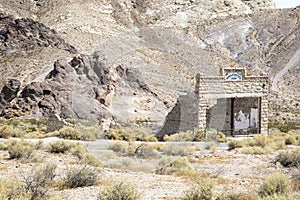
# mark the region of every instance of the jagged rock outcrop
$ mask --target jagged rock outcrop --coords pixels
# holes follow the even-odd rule
[[[1,105],[2,105],[6,104],[10,102],[16,97],[19,90],[21,86],[21,82],[15,79],[10,79],[3,87],[0,93],[0,101]]]
[[[9,15],[5,15],[4,13],[0,13],[0,56],[4,57],[22,53],[24,51],[32,50],[39,47],[54,47],[68,51],[72,53],[76,53],[75,48],[67,43],[61,38],[57,35],[56,31],[45,26],[44,25],[29,18],[19,18],[15,19],[14,17]]]
[[[54,64],[53,70],[47,74],[43,81],[39,82],[32,82],[19,91],[18,90],[20,85],[16,84],[11,79],[9,82],[2,90],[1,95],[6,102],[6,108],[2,110],[1,115],[5,117],[14,117],[12,115],[18,116],[27,114],[33,117],[47,117],[54,113],[63,118],[97,119],[108,118],[112,118],[112,114],[106,109],[110,102],[107,98],[108,95],[114,92],[116,82],[122,77],[114,70],[102,63],[98,55],[92,56],[78,56],[73,58],[69,63],[65,60],[57,60]],[[10,96],[10,100],[6,100],[8,95]],[[19,92],[18,97],[15,92]],[[12,93],[16,96],[9,95]]]

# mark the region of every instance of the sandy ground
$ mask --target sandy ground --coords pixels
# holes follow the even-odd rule
[[[215,192],[219,193],[223,191],[250,192],[255,190],[266,176],[278,171],[288,173],[288,171],[277,164],[272,163],[277,153],[262,155],[251,155],[241,154],[237,151],[230,151],[220,148],[213,153],[208,150],[197,151],[189,158],[196,172],[194,175],[185,176],[163,175],[158,175],[153,172],[149,172],[113,169],[100,167],[95,168],[99,176],[99,180],[96,186],[86,187],[81,188],[60,190],[56,188],[52,188],[48,191],[50,195],[57,195],[66,200],[77,199],[93,200],[97,199],[98,194],[102,187],[114,181],[125,180],[134,183],[142,193],[145,200],[174,199],[180,199],[183,195],[184,191],[196,180],[207,176],[215,178],[218,183]],[[20,179],[25,175],[45,163],[56,163],[58,167],[56,168],[57,179],[62,179],[66,171],[77,163],[77,159],[73,156],[69,154],[52,154],[43,150],[40,150],[35,153],[41,162],[33,163],[22,163],[16,160],[8,160],[8,151],[0,151],[0,159],[1,163],[0,172],[0,178],[9,177]],[[44,139],[45,144],[57,139],[55,138]]]

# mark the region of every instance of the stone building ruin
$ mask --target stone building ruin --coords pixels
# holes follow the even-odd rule
[[[247,68],[240,68],[235,67],[231,68],[221,68],[219,76],[208,76],[198,73],[196,77],[195,93],[188,93],[179,97],[175,106],[166,118],[164,126],[156,136],[161,140],[165,134],[172,134],[197,128],[206,130],[213,129],[220,131],[228,135],[239,134],[257,134],[261,133],[266,134],[268,131],[268,105],[269,79],[267,75],[249,75]]]

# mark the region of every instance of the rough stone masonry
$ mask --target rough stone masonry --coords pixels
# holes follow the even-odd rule
[[[268,105],[269,83],[268,75],[263,75],[257,76],[249,73],[248,69],[240,67],[232,68],[221,68],[219,76],[207,76],[199,73],[196,77],[195,92],[182,95],[177,99],[177,103],[167,116],[163,128],[155,135],[162,140],[165,134],[169,135],[183,131],[191,130],[194,128],[205,129],[214,129],[222,132],[226,134],[255,134],[262,133],[264,134],[268,132]]]
[[[246,68],[223,68],[220,73],[220,76],[210,77],[199,74],[197,76],[196,94],[198,94],[198,105],[199,109],[198,114],[198,128],[203,129],[216,129],[223,132],[232,134],[237,133],[267,133],[268,129],[268,105],[269,83],[269,79],[267,75],[255,76],[248,76]]]

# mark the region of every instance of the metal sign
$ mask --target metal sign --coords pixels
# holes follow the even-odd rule
[[[240,71],[238,72],[226,72],[225,77],[226,80],[234,81],[238,80],[242,80],[242,72]]]

